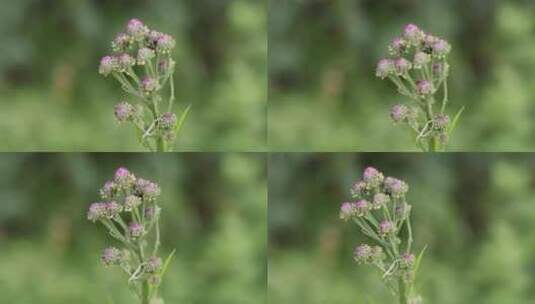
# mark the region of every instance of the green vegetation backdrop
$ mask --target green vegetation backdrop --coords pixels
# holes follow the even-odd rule
[[[27,304],[33,303],[54,304],[121,304],[135,301],[126,284],[127,278],[117,269],[106,269],[98,261],[103,248],[116,243],[110,237],[106,237],[104,228],[86,220],[86,210],[90,203],[98,199],[98,190],[105,181],[112,177],[116,168],[126,166],[136,174],[159,183],[162,189],[162,242],[164,254],[176,248],[177,255],[163,282],[162,293],[167,303],[202,304],[253,304],[265,302],[266,271],[267,199],[265,157],[260,154],[219,154],[205,153],[165,155],[147,154],[4,154],[0,155],[0,297],[0,303]]]
[[[412,220],[416,248],[428,247],[419,272],[419,287],[427,303],[452,304],[499,304],[508,303],[529,304],[535,302],[535,239],[533,233],[535,229],[535,154],[383,154],[379,153],[347,154],[273,154],[269,160],[269,267],[268,292],[271,303],[346,304],[368,304],[391,303],[395,301],[380,281],[380,276],[374,268],[352,262],[352,247],[366,240],[354,225],[338,220],[340,203],[350,199],[349,190],[354,182],[361,177],[364,168],[371,165],[383,171],[385,175],[401,178],[409,184],[408,200],[413,206]]]
[[[535,85],[535,2],[531,0],[502,0],[498,1],[476,0],[428,0],[424,1],[390,0],[375,1],[371,0],[271,0],[269,10],[269,77],[270,83],[268,137],[271,151],[416,151],[415,147],[405,129],[394,127],[388,115],[391,105],[404,101],[396,92],[392,84],[375,77],[376,62],[386,54],[387,44],[399,34],[405,24],[414,23],[424,29],[448,40],[452,45],[450,83],[450,116],[462,106],[467,106],[452,139],[449,150],[462,151],[533,151],[535,147]]]
[[[145,21],[149,26],[173,35],[178,42],[174,55],[177,62],[175,81],[177,110],[181,112],[187,105],[192,104],[192,110],[184,126],[176,146],[180,151],[259,151],[265,147],[267,58],[266,4],[261,1],[235,0],[217,0],[99,1],[95,0],[55,1],[20,0],[16,1],[3,1],[0,13],[0,118],[0,150],[9,151],[143,151],[136,141],[133,127],[118,127],[113,117],[113,106],[124,97],[117,83],[98,74],[99,59],[111,51],[110,42],[130,18],[136,17]]]

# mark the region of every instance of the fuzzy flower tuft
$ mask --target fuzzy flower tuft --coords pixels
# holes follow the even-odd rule
[[[134,222],[130,224],[129,223],[128,229],[129,233],[132,238],[138,238],[140,237],[144,234],[145,230],[143,225],[139,223]]]
[[[107,203],[96,202],[91,204],[88,210],[87,215],[87,219],[93,222],[95,222],[105,217],[107,213],[106,204]]]
[[[112,72],[117,68],[117,61],[114,57],[110,56],[105,56],[101,59],[99,69],[99,73],[105,76],[109,75]]]
[[[378,62],[376,70],[376,76],[382,79],[383,79],[395,72],[395,64],[393,60],[389,59],[382,59]]]
[[[123,256],[120,250],[114,247],[110,247],[105,249],[104,249],[102,254],[101,257],[101,262],[106,266],[118,265],[122,262]]]

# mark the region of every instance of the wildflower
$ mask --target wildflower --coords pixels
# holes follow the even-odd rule
[[[421,80],[417,82],[417,90],[418,94],[422,96],[426,96],[431,94],[433,90],[433,86],[432,86],[431,82],[430,82],[426,80]]]
[[[125,33],[120,32],[122,33],[117,34],[116,38],[112,41],[112,47],[113,51],[118,52],[123,52],[129,47],[132,42],[132,37]]]
[[[384,237],[385,236],[391,234],[395,232],[395,226],[391,221],[387,220],[383,220],[379,225],[379,234]]]
[[[379,209],[386,206],[390,201],[390,197],[384,193],[379,192],[374,195],[372,203],[372,208],[375,209]]]
[[[141,198],[137,196],[133,195],[129,195],[125,197],[124,203],[124,207],[125,211],[131,211],[136,208],[140,205],[142,204]]]
[[[140,178],[136,180],[136,182],[134,186],[135,191],[138,196],[142,197],[143,200],[149,201],[153,200],[159,196],[160,194],[160,188],[157,184],[145,179]]]
[[[163,35],[163,33],[153,30],[151,30],[147,36],[146,38],[147,46],[152,49],[156,49],[158,39]]]
[[[105,76],[109,75],[117,66],[117,61],[114,57],[110,56],[105,56],[101,59],[99,69],[99,73]]]
[[[119,55],[118,55],[117,59],[119,72],[120,71],[123,72],[128,70],[130,68],[135,65],[135,60],[133,57],[126,53],[124,53]]]
[[[398,218],[403,220],[407,218],[410,215],[411,207],[412,209],[411,205],[408,204],[403,202],[396,206],[395,211],[396,214]]]
[[[157,80],[151,77],[147,76],[142,81],[142,88],[146,93],[150,93],[155,91],[159,89],[159,84]]]
[[[431,58],[430,57],[427,53],[423,52],[416,52],[414,56],[414,68],[418,69],[421,68],[430,62]]]
[[[367,187],[371,188],[375,188],[379,186],[383,182],[384,178],[383,174],[379,171],[376,169],[372,167],[368,167],[364,170],[363,175],[363,179],[367,186]]]
[[[145,38],[145,36],[149,33],[149,29],[143,24],[143,22],[138,19],[133,19],[129,20],[126,27],[127,33],[131,35],[135,40],[139,41]]]
[[[355,247],[353,256],[355,261],[360,264],[367,263],[368,263],[372,255],[372,248],[367,244],[362,244]]]
[[[163,129],[171,129],[175,127],[177,120],[177,118],[175,114],[171,112],[166,112],[162,114],[160,118],[160,127]]]
[[[106,203],[96,202],[91,204],[88,210],[87,217],[89,221],[95,222],[98,220],[102,219],[106,214]]]
[[[411,267],[414,263],[415,261],[415,257],[414,255],[410,253],[407,253],[401,256],[401,262],[403,267],[407,268]]]
[[[112,181],[107,181],[104,185],[100,190],[100,194],[103,199],[110,199],[114,197],[117,189],[115,183]]]
[[[359,200],[354,203],[355,213],[358,216],[364,216],[368,213],[370,206],[369,202],[367,200],[361,199],[363,200]]]
[[[395,65],[393,60],[389,59],[382,59],[378,62],[376,70],[376,76],[381,78],[382,79],[386,78],[386,77],[395,72]]]
[[[169,58],[165,58],[161,60],[160,60],[158,64],[158,68],[159,72],[160,73],[164,75],[171,73],[174,70],[175,66],[175,62],[173,59]]]
[[[440,113],[435,116],[434,123],[435,128],[440,129],[445,129],[448,125],[450,121],[450,119],[448,115]]]
[[[396,73],[399,75],[405,75],[412,67],[412,66],[411,62],[406,59],[402,57],[399,58],[395,60],[395,65]]]
[[[145,207],[144,211],[144,215],[146,219],[150,221],[154,219],[155,216],[157,211],[156,207],[152,206],[148,206],[150,207]]]
[[[119,102],[114,108],[114,115],[118,122],[122,123],[131,119],[135,110],[133,106],[127,102]]]
[[[446,41],[442,39],[438,39],[432,46],[433,54],[440,58],[442,58],[447,55],[451,51],[451,47],[449,43]]]
[[[147,272],[152,273],[157,272],[160,268],[162,264],[162,262],[161,258],[154,256],[153,256],[149,258],[147,262],[146,261],[145,269]]]
[[[408,24],[404,29],[403,37],[409,42],[414,45],[416,45],[420,43],[424,38],[425,33],[416,26],[416,25],[412,24]]]
[[[434,63],[432,66],[432,72],[434,77],[439,77],[443,76],[444,69],[444,65],[442,63],[438,62],[439,63]]]
[[[389,47],[389,51],[391,55],[400,55],[404,53],[407,49],[407,41],[404,39],[399,37],[395,37],[397,38],[394,38]]]
[[[106,203],[106,216],[111,219],[111,218],[115,218],[122,210],[122,208],[119,204],[114,201],[111,201]]]
[[[145,47],[138,50],[137,57],[137,62],[139,65],[143,65],[148,61],[155,57],[155,53],[152,49],[148,48]]]
[[[136,238],[141,237],[144,233],[144,227],[143,225],[139,223],[133,222],[128,227],[129,233],[132,238]]]
[[[342,220],[346,221],[353,217],[356,213],[357,212],[356,209],[355,203],[348,202],[344,202],[341,206],[340,208],[340,212],[339,216]]]
[[[114,247],[111,247],[104,249],[102,254],[101,257],[101,262],[106,266],[119,265],[121,262],[123,257],[121,251],[118,249]]]
[[[405,195],[408,190],[408,186],[405,182],[395,178],[391,177],[387,177],[384,181],[385,190],[391,195],[394,197],[398,198],[404,195]]]
[[[352,186],[351,190],[351,194],[354,196],[359,196],[363,194],[366,190],[367,185],[366,184],[364,181],[358,181]]]
[[[168,53],[174,48],[176,43],[174,38],[171,36],[166,34],[162,34],[158,39],[156,43],[156,50],[162,53]]]
[[[116,170],[114,178],[115,183],[123,189],[128,188],[135,182],[135,176],[127,169],[123,167],[121,167]]]
[[[407,117],[409,110],[406,105],[398,104],[397,104],[391,107],[390,116],[392,120],[396,123],[398,123],[404,121]]]

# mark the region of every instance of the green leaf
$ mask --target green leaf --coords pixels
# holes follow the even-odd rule
[[[427,244],[422,250],[418,256],[415,263],[414,270],[414,274],[416,275],[420,266],[421,260],[427,248]]]
[[[171,261],[175,255],[176,249],[174,249],[169,255],[166,259],[164,263],[160,274],[161,278],[163,278],[163,277],[166,272],[169,265]]]
[[[465,108],[464,106],[460,108],[460,109],[454,117],[454,118],[451,125],[450,126],[448,131],[448,135],[449,137],[455,128],[457,124],[459,119]]]
[[[189,105],[188,105],[180,117],[177,124],[175,128],[175,135],[178,135],[182,126],[183,125],[186,118],[189,113],[191,108],[191,104]]]

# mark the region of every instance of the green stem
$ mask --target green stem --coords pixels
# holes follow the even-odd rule
[[[144,281],[142,284],[142,304],[149,304],[150,299],[149,290],[149,286],[147,281]]]
[[[402,304],[407,304],[406,289],[405,283],[403,280],[403,278],[399,278],[398,280],[399,288],[399,303]]]
[[[439,151],[439,141],[437,136],[433,136],[430,140],[429,146],[428,148],[429,152],[435,152]],[[426,102],[426,111],[427,119],[428,121],[432,121],[434,117],[433,116],[432,105],[432,101],[433,100],[429,99]]]

